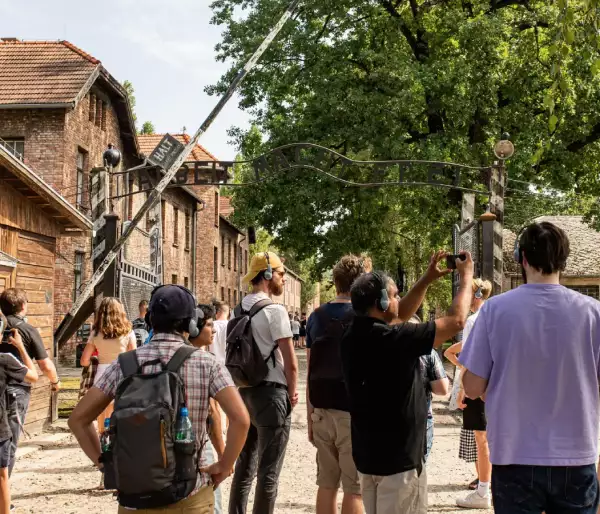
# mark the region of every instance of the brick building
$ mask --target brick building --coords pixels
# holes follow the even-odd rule
[[[283,294],[279,296],[273,296],[272,298],[274,302],[283,304],[288,312],[291,313],[300,315],[304,306],[301,305],[301,289],[303,280],[294,272],[287,267],[285,267],[286,271],[285,284]]]
[[[17,287],[25,290],[28,298],[28,321],[39,331],[49,356],[54,359],[53,331],[57,292],[57,275],[55,271],[57,252],[61,239],[76,233],[91,233],[92,225],[88,218],[78,210],[22,161],[21,154],[15,154],[13,143],[10,148],[0,140],[0,292],[9,287]],[[34,386],[25,425],[30,430],[56,418],[56,396],[52,395],[48,379],[39,371],[40,378]]]

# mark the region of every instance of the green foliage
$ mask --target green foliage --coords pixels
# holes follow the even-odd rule
[[[283,144],[307,140],[333,148],[350,157],[362,159],[422,159],[452,161],[476,166],[489,165],[494,158],[490,149],[504,131],[510,132],[517,152],[508,164],[508,177],[582,195],[600,194],[600,57],[596,25],[598,10],[597,0],[409,0],[401,3],[388,0],[305,0],[240,89],[241,105],[251,113],[255,125],[247,131],[231,130],[243,156],[252,157]],[[346,252],[372,254],[376,267],[390,270],[407,269],[413,281],[422,271],[433,248],[450,246],[451,227],[459,218],[460,195],[443,189],[406,187],[370,189],[344,187],[314,171],[301,171],[247,188],[235,188],[236,217],[263,227],[274,236],[277,246],[303,260],[316,255],[313,272],[318,276]],[[220,58],[233,63],[229,71],[208,93],[223,92],[241,65],[256,48],[286,4],[288,0],[214,0],[214,23],[224,26],[223,38],[217,49]],[[527,185],[516,184],[507,193],[507,223],[533,215],[567,212],[573,208],[562,195],[531,195]],[[479,174],[467,172],[462,176],[464,186],[482,184]],[[595,222],[597,203],[580,201],[575,207],[586,210]],[[236,167],[236,181],[251,177],[253,171],[241,165]],[[448,298],[449,285],[442,283],[437,301],[441,304]],[[364,172],[351,170],[351,179],[364,180]],[[233,17],[244,7],[243,20]]]
[[[135,124],[137,124],[137,118],[135,110],[136,103],[135,92],[134,88],[131,82],[127,80],[125,80],[122,85],[125,90],[126,94],[131,110],[133,118]]]
[[[152,122],[151,121],[148,121],[144,122],[141,129],[139,133],[145,135],[150,135],[155,134],[155,128]]]

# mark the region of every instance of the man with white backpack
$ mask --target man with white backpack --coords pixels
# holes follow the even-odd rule
[[[240,388],[240,394],[249,412],[251,424],[245,445],[236,464],[231,490],[229,509],[229,514],[245,514],[250,489],[255,475],[257,479],[253,510],[253,514],[272,514],[274,510],[280,474],[290,433],[292,408],[298,403],[297,383],[298,377],[298,365],[292,341],[292,333],[288,315],[283,305],[275,304],[270,300],[270,295],[280,296],[283,292],[286,271],[280,258],[271,251],[255,255],[252,259],[248,273],[244,278],[244,284],[252,284],[252,293],[247,295],[236,309],[227,329],[227,351],[226,364],[235,382]]]

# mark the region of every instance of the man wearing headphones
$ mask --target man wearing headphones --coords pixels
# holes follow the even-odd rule
[[[207,437],[207,421],[210,397],[216,399],[230,419],[226,446],[218,463],[199,469],[196,487],[187,498],[163,508],[159,511],[190,512],[212,512],[214,503],[213,487],[217,487],[229,475],[245,441],[249,425],[248,413],[227,369],[208,352],[197,351],[187,358],[178,371],[184,383],[189,414],[199,447],[199,465],[207,465],[206,447],[203,443]],[[166,285],[155,289],[150,300],[149,313],[154,335],[149,344],[135,350],[137,359],[144,374],[156,373],[166,365],[180,347],[186,344],[189,337],[198,337],[198,313],[194,296],[184,286]],[[85,453],[94,463],[99,465],[100,444],[92,423],[114,398],[119,384],[124,377],[119,362],[115,361],[107,369],[98,383],[92,387],[75,408],[69,420],[69,426]],[[118,511],[123,514],[131,511],[121,506]],[[149,509],[136,511],[141,513],[154,511]]]
[[[427,512],[427,486],[424,456],[426,437],[427,402],[420,369],[420,356],[430,354],[433,349],[452,337],[464,327],[471,302],[473,271],[473,262],[469,254],[465,252],[465,260],[456,260],[457,271],[460,275],[460,285],[449,315],[431,322],[417,324],[406,323],[390,326],[391,321],[399,317],[399,304],[398,289],[390,277],[381,273],[367,273],[357,279],[351,289],[351,300],[356,316],[343,338],[341,347],[343,370],[350,403],[353,457],[360,475],[361,489],[366,514],[423,514]],[[438,252],[432,260],[434,269],[417,282],[422,290],[417,296],[423,296],[430,282],[448,272],[438,268],[438,263],[446,257],[445,252]]]
[[[236,464],[235,472],[231,488],[229,508],[229,514],[245,514],[250,489],[255,476],[257,480],[253,510],[253,514],[273,514],[275,507],[279,478],[290,433],[292,408],[298,403],[297,383],[298,375],[298,365],[293,345],[291,326],[285,307],[271,302],[269,297],[282,295],[285,282],[285,269],[279,257],[272,252],[258,253],[252,258],[248,274],[242,279],[245,284],[251,283],[252,292],[243,298],[241,305],[242,311],[249,312],[257,302],[263,302],[251,321],[252,335],[269,369],[264,381],[257,386],[240,388],[240,393],[250,414],[251,425],[245,445]],[[235,310],[236,317],[240,309],[239,305]]]
[[[485,397],[488,437],[492,467],[492,495],[495,512],[499,514],[527,513],[596,514],[599,501],[597,472],[600,402],[600,302],[560,285],[560,273],[565,270],[570,250],[568,237],[562,229],[548,221],[528,225],[516,239],[514,256],[521,267],[526,284],[488,300],[482,308],[459,360],[466,369],[463,380],[466,395],[471,398]]]

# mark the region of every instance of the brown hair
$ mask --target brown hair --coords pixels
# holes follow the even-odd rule
[[[472,287],[473,293],[476,293],[479,288],[481,288],[482,299],[487,300],[490,296],[492,292],[492,285],[490,281],[486,280],[485,281],[479,278],[473,279]]]
[[[10,288],[4,290],[0,296],[0,310],[7,316],[16,314],[22,311],[27,301],[27,296],[25,290],[14,288]]]
[[[132,325],[128,318],[122,303],[116,298],[112,297],[108,297],[103,299],[96,313],[93,325],[93,330],[96,335],[102,334],[104,338],[109,339],[120,338],[130,333],[132,329]]]
[[[523,231],[519,239],[519,261],[522,262],[523,258],[523,252],[529,265],[547,275],[565,270],[567,260],[570,253],[570,247],[569,240],[564,231],[552,223],[546,222],[541,222],[529,225]]]
[[[365,256],[358,256],[350,254],[343,256],[333,269],[333,280],[337,293],[349,293],[355,280],[364,273],[370,272],[372,269],[372,262],[370,258]]]

